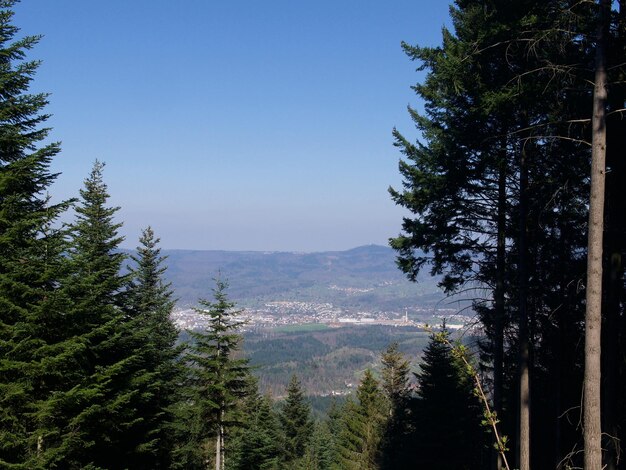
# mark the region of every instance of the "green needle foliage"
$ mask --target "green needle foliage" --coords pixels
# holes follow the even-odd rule
[[[356,392],[357,401],[348,399],[341,416],[340,433],[338,439],[338,459],[333,468],[344,470],[375,470],[379,467],[381,441],[383,436],[385,422],[387,418],[385,411],[387,408],[384,395],[380,389],[378,381],[374,377],[371,371],[367,368]]]
[[[392,343],[383,353],[381,357],[382,367],[382,388],[390,403],[391,415],[395,414],[397,410],[401,410],[405,405],[409,397],[410,363],[398,349],[398,343]]]
[[[381,468],[387,469],[402,468],[408,466],[409,462],[405,460],[408,449],[411,445],[408,441],[410,430],[410,403],[411,397],[409,385],[410,377],[410,363],[399,350],[397,343],[392,343],[383,353],[381,357],[382,367],[382,388],[386,397],[388,412],[384,435],[382,441],[382,449]]]
[[[298,470],[331,470],[336,457],[336,451],[335,447],[336,437],[331,432],[327,422],[316,422],[314,426],[312,435],[304,457],[299,461]]]
[[[260,396],[256,392],[247,399],[245,411],[246,416],[239,431],[234,439],[232,458],[227,464],[226,468],[230,470],[275,470],[281,468],[281,463],[283,452],[282,444],[283,438],[278,417],[272,408],[273,404],[270,398],[265,396]]]
[[[441,277],[444,290],[471,296],[471,288],[478,288],[473,306],[483,326],[482,366],[503,431],[511,440],[519,467],[552,468],[561,465],[567,455],[570,465],[582,465],[578,449],[581,432],[574,414],[581,401],[584,295],[589,197],[589,169],[595,40],[599,9],[598,2],[457,0],[451,8],[451,28],[444,28],[439,47],[402,46],[425,74],[424,79],[413,88],[424,103],[423,111],[409,110],[421,137],[414,143],[395,131],[395,144],[405,156],[399,167],[404,181],[400,190],[390,190],[394,201],[412,213],[402,221],[402,233],[390,241],[398,253],[398,265],[413,281],[424,268]],[[623,436],[618,410],[623,409],[624,363],[613,359],[624,339],[623,316],[625,232],[624,163],[624,67],[626,3],[612,2],[608,44],[609,99],[607,121],[607,219],[611,221],[605,232],[605,287],[603,340],[603,415],[605,436]],[[609,468],[615,467],[617,439],[606,438]]]
[[[141,418],[133,405],[138,393],[131,383],[138,366],[138,356],[134,348],[131,325],[124,311],[124,289],[129,279],[119,274],[126,255],[119,252],[118,247],[123,238],[117,234],[121,224],[114,222],[114,216],[118,208],[107,207],[108,192],[102,177],[103,164],[96,161],[80,193],[80,203],[76,208],[76,220],[71,227],[71,246],[68,254],[71,272],[63,284],[63,289],[72,301],[68,313],[71,323],[67,327],[66,335],[72,339],[80,353],[80,375],[57,400],[62,415],[66,419],[60,444],[62,452],[57,465],[66,468],[78,468],[89,465],[105,468],[124,468],[127,456],[124,445],[127,437]]]
[[[301,384],[296,375],[293,375],[287,388],[287,396],[280,413],[280,420],[285,437],[284,450],[286,466],[293,466],[298,459],[302,458],[309,443],[313,432],[313,422],[311,418],[311,412],[309,403],[305,399]]]
[[[66,209],[67,203],[49,205],[45,192],[58,176],[49,172],[49,165],[60,149],[57,143],[43,144],[50,130],[42,126],[49,116],[42,111],[47,103],[47,94],[29,94],[28,89],[40,62],[26,60],[26,53],[40,40],[36,35],[15,39],[19,29],[12,24],[14,0],[1,0],[0,5],[0,467],[35,468],[41,423],[37,415],[40,402],[46,398],[58,377],[59,369],[55,367],[55,346],[60,314],[54,291],[63,268],[60,254],[64,251],[62,233],[51,228],[59,214]]]
[[[417,376],[418,382],[418,398],[415,411],[412,461],[421,467],[435,470],[460,469],[483,469],[486,462],[482,455],[485,442],[483,438],[484,430],[481,424],[482,410],[473,390],[473,383],[465,368],[455,357],[448,340],[449,333],[444,329],[441,333],[433,334],[424,354],[420,372]]]
[[[169,426],[172,420],[171,412],[178,395],[178,388],[182,375],[182,370],[178,363],[177,359],[181,351],[175,345],[179,333],[170,318],[174,303],[170,286],[162,280],[166,269],[163,263],[165,258],[160,256],[159,239],[155,237],[153,230],[149,227],[142,232],[136,255],[131,257],[135,264],[129,270],[131,281],[127,290],[127,312],[130,318],[129,324],[133,337],[133,345],[139,357],[138,369],[132,379],[132,387],[138,391],[136,405],[140,419],[124,443],[128,453],[128,464],[130,468],[144,468],[149,469],[168,468],[172,442],[169,431]]]
[[[172,297],[171,285],[163,280],[166,269],[164,265],[165,257],[160,256],[160,250],[158,246],[160,239],[155,237],[153,229],[149,227],[142,231],[142,235],[139,240],[140,245],[136,249],[137,255],[130,255],[135,265],[130,267],[131,282],[128,294],[131,315],[136,318],[142,317],[144,323],[153,323],[161,327],[162,331],[156,331],[158,338],[154,339],[156,347],[169,347],[177,336],[177,332],[169,317],[175,303]]]
[[[235,304],[229,300],[226,293],[227,283],[220,279],[216,279],[216,286],[213,290],[213,301],[201,299],[196,312],[206,318],[207,324],[203,331],[189,331],[192,341],[184,358],[188,366],[188,377],[186,388],[189,395],[179,410],[179,419],[182,424],[181,437],[176,453],[176,468],[194,469],[206,468],[212,462],[219,470],[224,461],[226,447],[225,438],[232,427],[238,426],[241,420],[240,411],[243,399],[250,393],[249,382],[249,369],[247,360],[237,357],[242,337],[238,330],[243,323],[235,318],[241,312],[235,309]],[[217,461],[218,455],[221,461],[219,466]]]

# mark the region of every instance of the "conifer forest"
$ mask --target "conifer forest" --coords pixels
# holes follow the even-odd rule
[[[423,77],[412,88],[424,107],[407,109],[415,126],[411,136],[394,129],[389,142],[398,148],[401,186],[389,187],[390,198],[406,211],[390,241],[400,270],[414,282],[423,271],[438,276],[444,293],[469,297],[480,334],[464,341],[443,325],[429,329],[430,338],[421,358],[406,357],[394,342],[380,353],[380,371],[364,370],[352,396],[334,401],[326,416],[315,417],[299,376],[295,373],[280,400],[262,393],[244,352],[241,312],[228,292],[228,280],[218,277],[197,303],[196,313],[206,318],[206,328],[179,332],[170,317],[177,300],[166,278],[167,260],[161,253],[159,235],[146,226],[131,255],[122,250],[118,209],[109,202],[105,163],[96,160],[73,199],[53,203],[46,193],[57,177],[50,165],[63,151],[47,123],[48,94],[30,92],[38,67],[37,44],[46,38],[22,35],[12,13],[17,0],[0,0],[0,469],[60,469],[371,470],[414,469],[433,470],[626,469],[626,193],[626,0],[457,0],[450,6],[451,28],[444,28],[436,48],[404,43],[401,47]]]

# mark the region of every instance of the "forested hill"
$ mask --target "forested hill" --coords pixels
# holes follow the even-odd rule
[[[443,296],[437,285],[437,279],[423,273],[417,283],[410,283],[396,267],[394,251],[386,246],[368,245],[344,251],[306,253],[290,252],[163,250],[168,268],[166,275],[173,287],[180,306],[196,305],[198,298],[210,296],[214,278],[218,275],[230,281],[229,296],[243,306],[277,300],[289,300],[327,302],[346,307],[402,308],[416,306],[432,306],[441,300]]]

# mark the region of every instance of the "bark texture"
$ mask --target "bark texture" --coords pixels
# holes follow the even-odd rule
[[[584,395],[583,406],[584,432],[584,470],[600,470],[602,466],[601,427],[601,333],[602,311],[602,263],[604,216],[606,141],[606,113],[607,93],[606,52],[605,47],[611,6],[609,0],[600,0],[600,9],[593,99],[591,184],[589,210],[588,258],[586,294],[585,335],[585,371],[583,391]]]

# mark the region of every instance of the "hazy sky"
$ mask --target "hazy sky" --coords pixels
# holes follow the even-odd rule
[[[165,248],[310,251],[346,249],[368,243],[384,244],[399,232],[403,212],[388,198],[387,187],[401,184],[396,165],[401,154],[392,146],[391,130],[395,126],[412,139],[417,136],[406,110],[407,104],[420,105],[410,87],[421,77],[399,47],[402,40],[412,44],[438,45],[442,26],[449,21],[447,1],[287,0],[177,0],[25,0],[16,7],[15,23],[22,29],[21,34],[41,34],[45,36],[29,57],[43,61],[31,90],[50,92],[52,139],[61,141],[63,150],[52,168],[62,173],[51,194],[56,199],[76,196],[95,158],[106,162],[105,176],[113,205],[119,205],[126,247],[134,247],[141,228],[151,224]]]

